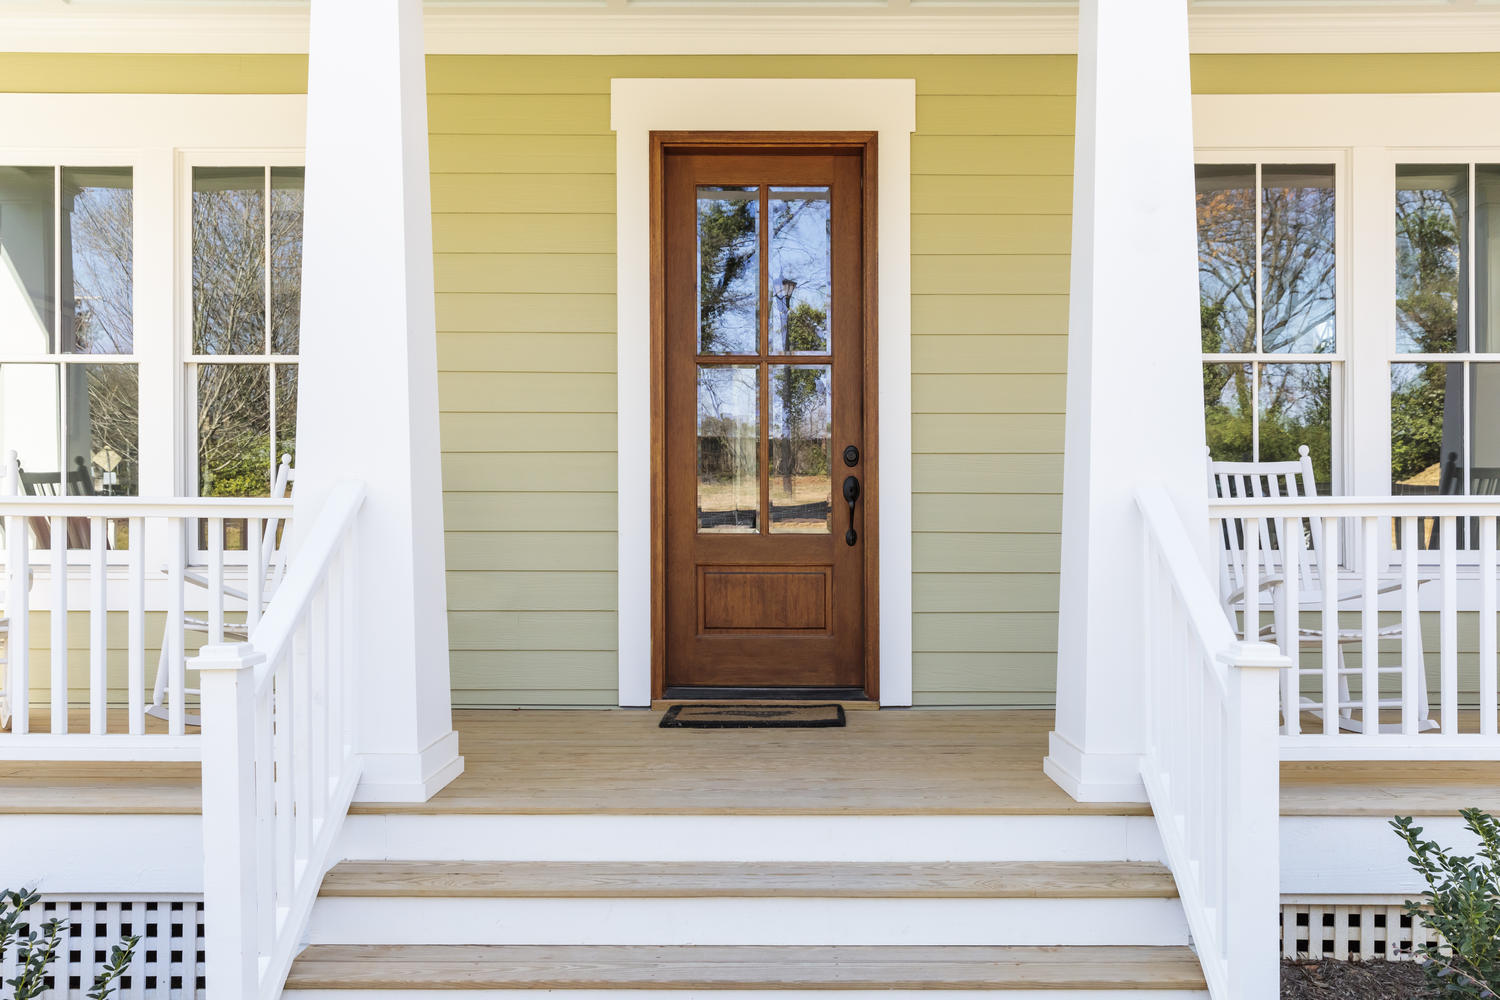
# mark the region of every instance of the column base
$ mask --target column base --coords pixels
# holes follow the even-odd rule
[[[353,800],[359,802],[425,802],[464,772],[464,758],[458,754],[458,733],[451,730],[419,753],[363,754],[363,772]]]
[[[1054,731],[1049,734],[1049,753],[1043,762],[1044,773],[1077,802],[1149,802],[1139,771],[1141,754],[1110,754],[1085,752],[1060,733]]]

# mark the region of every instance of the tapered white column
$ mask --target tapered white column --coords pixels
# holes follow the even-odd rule
[[[1161,483],[1170,491],[1186,526],[1203,526],[1202,553],[1208,557],[1193,167],[1192,113],[1186,0],[1081,0],[1066,417],[1056,728],[1051,737],[1045,772],[1080,800],[1139,800],[1145,796],[1137,771],[1143,747],[1143,637],[1139,619],[1142,535],[1132,493],[1141,482]]]
[[[348,477],[365,480],[369,492],[358,523],[360,643],[357,672],[359,749],[366,756],[359,798],[366,800],[424,800],[463,771],[451,716],[443,536],[429,167],[421,1],[417,0],[312,0],[309,51],[301,359],[295,500],[299,525],[309,526],[333,484]]]

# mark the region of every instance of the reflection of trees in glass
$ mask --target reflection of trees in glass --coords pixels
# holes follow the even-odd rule
[[[1253,352],[1255,348],[1255,261],[1256,217],[1253,208],[1254,168],[1238,168],[1249,171],[1248,176],[1225,177],[1220,188],[1204,190],[1205,181],[1200,181],[1197,209],[1201,307],[1204,315],[1203,346],[1204,353]],[[1211,169],[1200,167],[1200,175]]]
[[[828,368],[823,366],[801,366],[783,365],[774,367],[773,385],[782,424],[776,429],[783,437],[782,446],[776,449],[774,473],[782,478],[786,495],[795,495],[793,475],[826,475],[828,471],[827,416],[826,408]],[[788,351],[822,350],[828,313],[805,303],[799,303],[787,313]],[[820,415],[824,418],[819,427],[813,418]]]
[[[198,427],[199,491],[201,496],[265,496],[270,488],[269,384],[268,367],[259,365],[205,365],[198,368]]]
[[[733,200],[700,198],[698,209],[700,342],[699,349],[701,353],[755,353],[758,347],[737,342],[742,331],[728,329],[735,318],[756,317],[759,300],[756,225],[758,202],[752,197]]]
[[[1265,168],[1263,174],[1261,251],[1262,305],[1262,352],[1329,353],[1335,349],[1335,197],[1332,168]]]
[[[830,303],[831,204],[827,187],[812,189],[773,189],[769,204],[771,230],[769,236],[771,293],[778,304],[770,337],[770,349],[773,353],[828,352],[828,316]],[[790,313],[802,309],[803,327],[794,331]]]
[[[90,472],[98,482],[101,473],[113,475],[113,484],[107,491],[115,495],[139,495],[139,452],[138,379],[136,365],[87,365],[86,372],[91,441]]]
[[[103,172],[119,174],[121,186],[88,186],[74,189],[68,220],[74,293],[73,329],[67,350],[95,354],[130,354],[133,349],[133,212],[130,170]],[[64,174],[65,184],[73,172]]]

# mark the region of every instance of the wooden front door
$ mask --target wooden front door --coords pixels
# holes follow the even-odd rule
[[[849,148],[667,150],[662,156],[662,343],[665,528],[665,688],[810,688],[867,690],[867,581],[873,550],[870,509],[874,444],[866,420],[866,256],[864,146]]]

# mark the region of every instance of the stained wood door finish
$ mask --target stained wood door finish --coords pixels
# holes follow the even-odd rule
[[[862,165],[859,150],[787,151],[667,151],[662,160],[664,415],[665,445],[666,687],[865,687],[866,504],[868,451],[864,422],[864,287]]]

